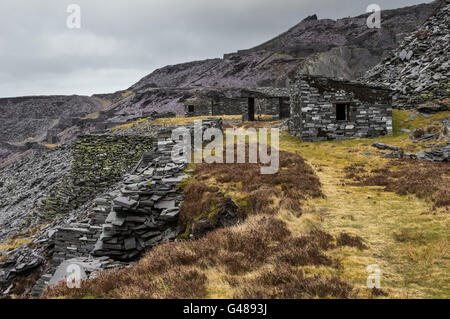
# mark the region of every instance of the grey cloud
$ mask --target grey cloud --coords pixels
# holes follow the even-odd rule
[[[368,4],[377,3],[384,9],[396,8],[423,2],[414,0],[362,0],[230,0],[226,1],[202,0],[124,0],[118,1],[82,0],[2,0],[0,4],[0,96],[10,96],[44,94],[91,94],[101,92],[110,92],[127,88],[143,76],[162,66],[199,59],[219,57],[224,53],[251,47],[266,41],[293,26],[307,16],[316,13],[321,18],[338,18],[363,14]],[[66,7],[72,3],[80,4],[82,11],[82,27],[79,31],[66,28]]]

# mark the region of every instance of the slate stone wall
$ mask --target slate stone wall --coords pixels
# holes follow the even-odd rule
[[[249,98],[239,97],[233,98],[222,97],[213,99],[205,98],[200,98],[187,100],[185,104],[185,117],[208,116],[233,115],[243,115],[246,122],[248,119],[248,108]],[[289,112],[288,98],[281,99],[277,97],[271,98],[255,98],[255,114],[272,115],[276,121],[280,116],[280,108],[282,104],[285,109],[285,114]],[[194,110],[189,112],[189,106]]]
[[[212,111],[213,109],[212,115],[218,116],[221,115],[239,115],[241,114],[242,106],[248,103],[246,98],[223,98],[216,101],[213,104]]]
[[[55,235],[55,245],[53,259],[53,263],[59,264],[65,260],[78,257],[88,256],[94,248],[97,241],[100,236],[101,227],[87,224],[72,224],[71,227],[65,227],[59,228]]]
[[[70,227],[59,228],[55,236],[55,262],[59,263],[70,258],[85,257],[91,254],[98,257],[105,256],[121,260],[128,260],[138,256],[141,252],[165,241],[173,240],[179,233],[177,226],[178,216],[183,196],[179,185],[182,180],[188,177],[185,173],[186,164],[172,162],[171,155],[174,144],[170,137],[170,133],[163,129],[157,138],[159,144],[143,154],[137,166],[124,177],[117,189],[102,195],[96,198],[89,213],[90,222],[83,224],[74,224]],[[222,129],[222,119],[218,118],[203,121],[202,131],[212,127]],[[193,137],[194,129],[192,124],[189,128]]]
[[[258,114],[263,115],[271,115],[273,118],[273,120],[280,120],[280,116],[281,98],[255,98],[255,111],[254,113],[256,118]],[[241,111],[242,115],[242,121],[249,121],[249,106],[248,99],[245,99],[245,103],[243,103]]]
[[[185,117],[208,116],[233,115],[240,115],[242,111],[242,106],[247,103],[247,99],[243,98],[229,98],[223,97],[214,99],[210,98],[199,98],[190,99],[185,102]],[[193,111],[188,110],[190,105]]]
[[[361,85],[319,77],[305,76],[300,76],[292,87],[291,104],[291,116],[289,128],[291,134],[301,138],[305,141],[321,141],[325,140],[359,138],[375,137],[392,132],[392,100],[389,90]],[[336,107],[339,103],[348,104],[348,112],[345,120],[337,120]]]
[[[95,198],[96,195],[103,192],[109,187],[120,180],[124,174],[136,165],[144,151],[151,149],[155,142],[154,137],[140,136],[96,135],[85,135],[79,137],[73,152],[74,158],[70,172],[64,179],[42,202],[39,208],[47,217],[64,214]]]

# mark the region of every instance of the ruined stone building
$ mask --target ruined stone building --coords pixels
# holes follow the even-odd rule
[[[346,81],[341,81],[323,77],[303,75],[298,75],[291,88],[291,117],[289,125],[290,134],[299,137],[304,141],[319,141],[323,140],[357,138],[377,137],[392,132],[392,102],[391,91],[385,88],[365,85]]]
[[[271,115],[273,120],[289,119],[289,130],[292,135],[299,137],[306,141],[317,141],[339,139],[377,137],[392,132],[392,91],[386,88],[375,86],[370,86],[355,82],[345,81],[318,76],[298,75],[292,81],[290,88],[275,88],[271,87],[251,88],[234,88],[210,89],[200,92],[185,101],[185,117],[200,116],[242,115],[242,121],[253,121],[258,119],[258,115]]]
[[[243,121],[253,121],[256,115],[270,115],[275,120],[286,118],[290,117],[290,90],[283,88],[261,87],[263,88],[241,88],[215,89],[196,93],[194,97],[190,98],[185,101],[185,117],[202,116],[235,115],[242,115]]]

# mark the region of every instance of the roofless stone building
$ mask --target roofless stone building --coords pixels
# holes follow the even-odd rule
[[[290,89],[283,88],[263,87],[258,88],[240,88],[210,89],[196,93],[194,97],[190,98],[185,101],[185,117],[202,116],[235,115],[242,115],[244,121],[251,121],[255,120],[255,115],[270,115],[275,120],[287,118],[290,116]]]
[[[289,130],[292,135],[299,137],[304,141],[316,141],[338,139],[361,138],[374,137],[392,133],[392,101],[391,90],[381,87],[369,86],[353,82],[336,80],[323,77],[303,75],[298,75],[291,89],[291,118],[289,122]]]
[[[285,119],[289,118],[289,130],[292,135],[299,137],[304,141],[318,141],[338,139],[377,137],[392,132],[392,91],[384,87],[370,86],[355,82],[345,81],[318,76],[302,75],[297,75],[292,82],[290,88],[275,88],[271,87],[249,88],[227,88],[207,89],[196,93],[194,97],[185,100],[185,117],[200,116],[242,115],[242,121],[254,121],[258,115],[270,115],[275,120]]]

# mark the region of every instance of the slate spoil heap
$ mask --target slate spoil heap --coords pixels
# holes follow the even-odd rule
[[[401,108],[416,107],[420,104],[429,101],[448,97],[450,90],[449,78],[450,72],[450,0],[442,0],[439,9],[421,26],[417,30],[406,37],[401,45],[379,64],[367,72],[363,79],[365,83],[386,85],[398,92],[393,97],[394,105]]]
[[[65,145],[54,149],[39,151],[32,151],[16,162],[10,165],[0,169],[0,191],[2,195],[0,199],[0,242],[26,231],[28,229],[39,226],[40,213],[36,208],[37,204],[44,194],[49,193],[59,185],[61,179],[69,172],[72,162],[72,145]]]
[[[410,138],[414,143],[423,142],[428,142],[423,146],[430,150],[419,152],[416,154],[409,154],[404,152],[403,150],[396,146],[379,143],[373,143],[372,146],[381,150],[387,150],[392,151],[383,155],[384,157],[391,158],[403,158],[426,161],[439,162],[450,162],[450,138],[449,134],[450,130],[450,118],[444,118],[444,119],[434,122],[427,128],[418,128],[411,133]]]

